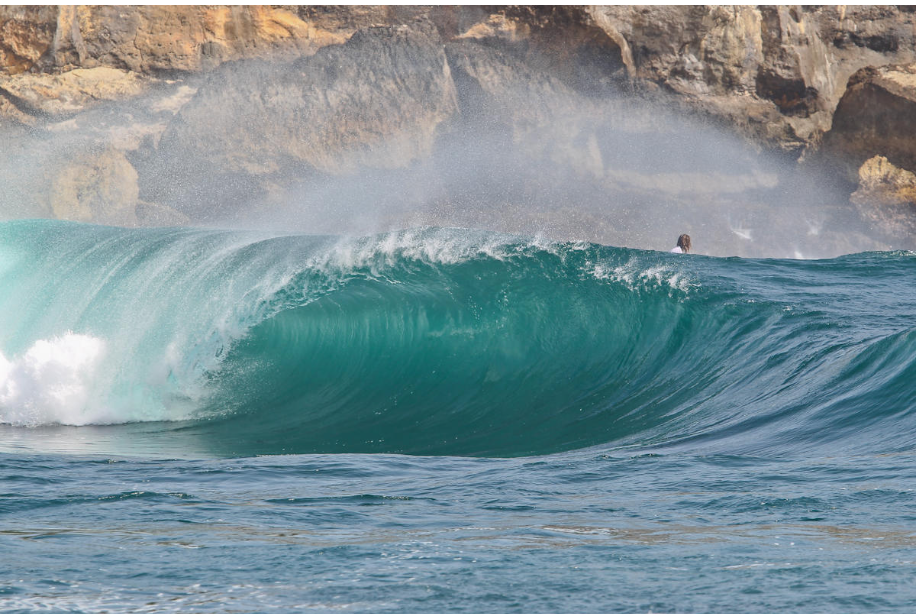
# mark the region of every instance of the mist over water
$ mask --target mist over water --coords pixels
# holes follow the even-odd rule
[[[518,125],[493,108],[478,109],[475,117],[442,126],[430,156],[411,163],[406,169],[368,168],[343,175],[301,179],[291,174],[283,189],[242,206],[229,201],[202,215],[214,226],[291,230],[302,232],[363,235],[415,226],[468,227],[645,249],[669,250],[680,233],[692,234],[698,254],[820,258],[890,247],[879,240],[847,205],[847,186],[799,167],[792,159],[764,152],[725,130],[686,118],[659,104],[622,97],[605,101],[576,99],[554,109],[537,125]]]
[[[364,235],[410,227],[437,226],[474,228],[645,249],[669,250],[682,232],[692,235],[694,252],[720,256],[820,258],[855,252],[910,247],[892,242],[860,220],[847,200],[852,187],[800,165],[790,156],[766,152],[723,127],[645,96],[625,93],[621,84],[607,86],[600,94],[576,92],[550,76],[540,88],[509,83],[497,94],[482,95],[454,70],[459,110],[433,126],[428,147],[405,135],[407,128],[388,134],[386,129],[353,146],[328,140],[331,160],[323,170],[284,155],[285,125],[268,113],[276,72],[287,69],[261,61],[224,66],[218,76],[190,79],[180,84],[162,83],[131,103],[110,103],[70,118],[58,118],[35,128],[9,131],[0,169],[0,219],[54,216],[46,195],[61,187],[60,173],[87,152],[103,156],[92,172],[112,175],[109,188],[88,205],[105,210],[105,198],[118,199],[136,180],[140,202],[166,206],[180,214],[156,223],[257,229],[314,234]],[[329,120],[329,130],[352,120],[370,131],[365,109],[345,108],[332,118],[303,109],[303,122]],[[252,87],[237,100],[222,103],[224,80]],[[244,100],[266,87],[267,105],[256,118]],[[106,169],[105,152],[124,151],[132,167]],[[195,148],[181,143],[182,129],[211,140]],[[117,173],[128,174],[128,183],[121,182]],[[291,143],[301,136],[289,133]]]
[[[669,250],[681,232],[692,235],[696,252],[717,256],[822,257],[890,247],[872,238],[869,230],[853,213],[837,205],[847,200],[846,187],[832,183],[830,179],[795,168],[795,163],[756,150],[730,134],[685,120],[662,108],[640,108],[633,102],[624,100],[573,118],[565,115],[563,127],[537,126],[518,138],[467,125],[453,126],[439,138],[433,156],[403,170],[367,170],[358,175],[297,182],[265,206],[247,207],[215,220],[216,225],[284,229],[306,232],[370,234],[411,226],[467,227],[644,249]]]

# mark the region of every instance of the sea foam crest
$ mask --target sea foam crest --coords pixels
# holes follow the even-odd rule
[[[670,289],[670,295],[674,291],[683,295],[688,293],[694,285],[689,277],[683,272],[664,265],[649,265],[630,259],[623,264],[616,266],[610,266],[600,263],[595,264],[590,274],[596,279],[613,281],[623,284],[633,290],[653,287]]]
[[[529,250],[554,251],[558,244],[539,236],[527,239],[508,234],[449,228],[420,228],[393,232],[382,235],[358,238],[346,237],[337,242],[332,248],[314,257],[309,264],[313,268],[329,271],[350,271],[367,267],[374,275],[394,266],[404,259],[416,260],[430,264],[455,264],[477,258],[503,260]]]
[[[45,340],[38,340],[22,355],[11,360],[0,354],[0,422],[22,426],[33,426],[44,424],[82,425],[104,421],[104,416],[99,415],[99,409],[90,410],[92,383],[106,351],[105,342],[95,337],[68,332],[61,336]]]

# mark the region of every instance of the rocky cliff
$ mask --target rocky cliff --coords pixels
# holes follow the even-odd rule
[[[232,220],[282,218],[301,228],[335,231],[371,216],[380,224],[433,223],[480,225],[647,247],[661,234],[685,230],[716,235],[723,253],[762,254],[761,228],[789,235],[804,256],[831,243],[830,253],[881,247],[915,247],[915,7],[666,6],[562,7],[222,7],[0,6],[0,142],[0,217],[47,216],[115,224],[227,223]],[[859,234],[844,233],[857,223]]]

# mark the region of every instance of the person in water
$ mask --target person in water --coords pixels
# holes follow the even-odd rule
[[[676,247],[669,251],[672,253],[688,253],[691,248],[691,240],[689,235],[685,234],[681,234],[677,240]]]

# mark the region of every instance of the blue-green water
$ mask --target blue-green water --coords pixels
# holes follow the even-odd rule
[[[184,229],[129,230],[46,221],[0,223],[0,611],[141,612],[387,611],[552,612],[913,612],[915,608],[915,256],[912,252],[866,253],[819,261],[710,258],[533,239],[471,230],[423,229],[362,238],[311,237]]]

